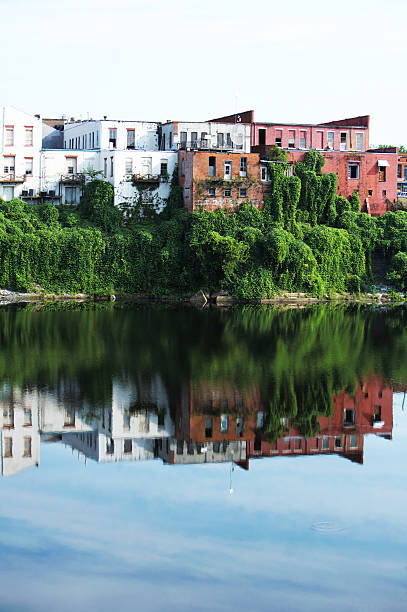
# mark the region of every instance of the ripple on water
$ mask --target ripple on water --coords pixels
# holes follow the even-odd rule
[[[318,532],[327,533],[341,533],[348,529],[344,526],[339,524],[332,521],[319,521],[321,522],[316,522],[312,524],[311,529]]]

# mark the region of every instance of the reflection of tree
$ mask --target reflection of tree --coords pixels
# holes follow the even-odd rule
[[[61,382],[76,389],[75,402],[96,415],[111,400],[112,380],[128,380],[138,389],[136,401],[143,401],[142,388],[157,374],[162,380],[172,408],[178,407],[183,391],[191,382],[195,385],[228,385],[238,389],[243,397],[256,387],[266,410],[264,430],[271,438],[284,433],[280,420],[286,418],[304,434],[316,433],[318,415],[330,415],[333,394],[344,389],[352,392],[358,380],[373,373],[400,383],[407,382],[407,310],[397,307],[386,312],[373,307],[316,305],[308,309],[282,311],[272,307],[244,307],[223,311],[216,309],[197,310],[185,306],[169,307],[157,305],[139,306],[100,304],[51,305],[44,311],[36,305],[3,308],[0,312],[0,381],[21,387],[34,386],[56,388]]]

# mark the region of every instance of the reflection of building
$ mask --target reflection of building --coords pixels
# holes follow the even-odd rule
[[[1,390],[1,407],[0,414],[1,436],[1,475],[6,476],[13,475],[33,465],[39,465],[40,459],[40,437],[38,424],[39,418],[38,404],[35,392],[16,390],[4,386]]]
[[[98,407],[89,405],[81,397],[80,388],[75,384],[61,382],[56,389],[15,390],[5,386],[1,393],[1,471],[3,475],[11,475],[35,464],[39,464],[40,436],[49,441],[61,441],[82,456],[101,462],[138,461],[159,458],[170,464],[194,464],[224,462],[234,462],[247,470],[250,458],[326,454],[337,454],[353,461],[363,463],[364,435],[369,433],[392,439],[392,389],[378,377],[372,377],[357,385],[353,396],[343,391],[332,399],[333,413],[328,417],[319,417],[313,429],[319,432],[307,438],[299,425],[285,417],[277,418],[275,430],[279,437],[274,442],[271,434],[267,434],[269,413],[258,389],[253,387],[244,390],[230,383],[189,384],[184,389],[173,420],[165,387],[159,375],[131,380],[113,380],[111,400]]]
[[[188,442],[202,443],[243,440],[247,442],[247,458],[283,455],[325,454],[334,453],[354,461],[363,462],[364,434],[371,433],[391,439],[392,431],[392,388],[384,383],[380,377],[372,377],[358,384],[353,397],[345,392],[333,396],[333,415],[329,417],[319,417],[319,434],[306,438],[294,424],[290,424],[284,416],[280,419],[285,435],[274,442],[267,441],[262,433],[262,429],[266,414],[258,390],[253,388],[243,393],[235,387],[226,384],[220,385],[190,386],[184,397],[180,412],[177,417],[176,435]]]

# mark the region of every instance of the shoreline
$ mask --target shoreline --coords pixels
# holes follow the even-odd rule
[[[359,303],[383,305],[392,304],[400,304],[407,301],[407,297],[399,293],[392,292],[352,294],[348,293],[344,294],[335,293],[318,297],[300,292],[283,292],[270,298],[266,298],[246,300],[234,298],[225,292],[221,292],[209,294],[201,290],[191,295],[164,294],[160,295],[145,294],[99,295],[79,293],[73,294],[65,293],[61,294],[47,293],[23,293],[0,289],[0,306],[19,303],[40,302],[76,302],[129,301],[141,303],[157,302],[166,303],[190,303],[199,307],[210,305],[222,307],[240,304],[277,305],[297,304],[301,305],[321,303]]]

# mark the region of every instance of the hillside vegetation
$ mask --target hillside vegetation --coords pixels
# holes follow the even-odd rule
[[[317,151],[308,151],[304,162],[295,164],[294,176],[287,176],[285,163],[270,163],[271,195],[261,212],[247,203],[234,213],[204,211],[190,214],[183,209],[181,189],[174,178],[167,207],[160,215],[144,210],[131,217],[125,216],[113,203],[113,188],[109,183],[95,178],[86,184],[81,202],[77,208],[47,204],[32,205],[15,199],[8,202],[0,201],[0,287],[27,292],[37,285],[50,292],[66,292],[144,294],[189,293],[199,288],[211,291],[224,289],[240,299],[269,298],[281,291],[304,291],[318,296],[329,292],[366,291],[372,282],[372,255],[381,255],[388,263],[387,281],[396,289],[404,291],[407,286],[407,212],[400,211],[375,218],[360,212],[359,196],[356,192],[348,199],[337,195],[337,175],[322,173],[323,157]]]

